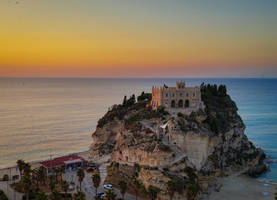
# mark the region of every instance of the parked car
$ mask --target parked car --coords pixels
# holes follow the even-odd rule
[[[94,169],[90,167],[87,167],[86,171],[89,173],[90,172],[94,171]]]
[[[89,163],[88,166],[89,167],[93,169],[98,169],[99,165],[98,167],[98,164],[94,163]]]
[[[97,197],[103,199],[105,198],[105,193],[97,193]]]
[[[103,185],[104,189],[111,190],[113,190],[113,188],[112,184],[105,184]]]

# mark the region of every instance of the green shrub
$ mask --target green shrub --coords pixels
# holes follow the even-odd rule
[[[8,200],[8,198],[2,190],[0,190],[0,200]]]
[[[8,174],[4,174],[2,180],[5,181],[9,181],[9,177]]]
[[[177,115],[179,117],[184,117],[184,114],[180,112],[178,112]]]

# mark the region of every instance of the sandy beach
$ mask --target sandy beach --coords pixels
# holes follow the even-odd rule
[[[263,195],[264,187],[264,183],[266,182],[258,181],[257,179],[251,178],[245,175],[233,175],[228,177],[220,178],[218,179],[218,183],[223,185],[222,186],[219,191],[220,192],[213,191],[209,197],[205,200],[260,200],[273,200],[274,198],[274,193],[276,192],[277,184],[275,183],[268,183],[267,181],[268,187],[268,195],[266,196]]]

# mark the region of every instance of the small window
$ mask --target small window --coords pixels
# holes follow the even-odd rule
[[[174,93],[172,96],[174,97]]]
[[[187,93],[186,92],[186,96],[189,97],[189,94]]]
[[[168,93],[166,93],[166,97],[168,97]]]
[[[195,97],[195,93],[193,93],[193,97]]]
[[[182,93],[180,93],[180,96],[182,96]]]

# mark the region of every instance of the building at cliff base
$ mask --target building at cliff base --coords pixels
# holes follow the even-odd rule
[[[176,110],[192,111],[197,110],[204,107],[203,103],[201,100],[201,93],[200,88],[199,86],[193,87],[186,87],[184,80],[179,82],[176,82],[176,87],[169,87],[165,85],[161,87],[157,87],[153,86],[152,89],[152,98],[151,105],[153,109],[157,109],[159,106],[163,106],[169,110],[173,110],[178,109]]]

